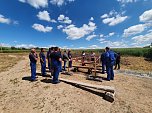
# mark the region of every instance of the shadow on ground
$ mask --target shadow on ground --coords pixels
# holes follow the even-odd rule
[[[27,77],[23,77],[22,80],[31,81],[31,76],[25,76]]]

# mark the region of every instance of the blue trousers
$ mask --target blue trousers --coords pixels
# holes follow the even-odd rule
[[[104,61],[102,61],[102,72],[103,74],[105,70],[105,66],[106,66]]]
[[[41,73],[42,75],[46,75],[46,62],[42,63],[41,64]]]
[[[63,66],[64,70],[66,70],[66,62],[68,61],[64,61],[64,68]]]
[[[35,80],[36,78],[36,63],[32,63],[31,61],[30,65],[31,69],[31,80]]]
[[[106,65],[107,76],[107,80],[114,80],[114,76],[113,65]]]
[[[58,79],[60,71],[60,66],[56,67],[54,67],[53,70],[53,83],[57,83],[58,81]]]

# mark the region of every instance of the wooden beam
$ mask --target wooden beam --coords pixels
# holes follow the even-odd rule
[[[61,78],[58,80],[65,82],[78,85],[83,86],[90,88],[97,89],[98,90],[102,90],[108,92],[114,93],[115,91],[114,87],[109,86],[95,85],[81,82],[77,81],[69,80]]]

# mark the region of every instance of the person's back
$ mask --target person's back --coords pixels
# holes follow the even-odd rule
[[[106,64],[109,65],[114,65],[116,58],[115,57],[115,53],[112,51],[110,50],[105,53]]]
[[[54,52],[50,54],[52,62],[52,67],[58,67],[60,64],[59,58],[61,58],[61,57],[60,53],[55,51],[56,52]]]
[[[67,53],[65,51],[63,55],[63,60],[66,60],[66,62],[69,58]]]
[[[109,47],[106,47],[106,51],[105,55],[106,61],[106,67],[107,75],[107,79],[108,81],[113,80],[114,80],[114,74],[113,67],[115,63],[116,58],[115,57],[116,53],[115,55],[115,52],[111,51]]]

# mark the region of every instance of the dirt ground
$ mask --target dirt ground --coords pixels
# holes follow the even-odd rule
[[[88,89],[84,87],[79,87],[62,82],[56,85],[50,83],[51,79],[49,76],[50,74],[48,71],[48,77],[44,77],[40,76],[40,69],[38,65],[37,73],[38,77],[38,81],[34,82],[29,82],[30,76],[30,69],[29,64],[28,55],[20,57],[22,59],[18,61],[15,65],[7,70],[0,72],[0,109],[1,113],[152,113],[152,78],[143,78],[132,76],[126,76],[119,74],[115,75],[115,80],[110,82],[105,80],[102,82],[92,81],[86,80],[86,77],[84,73],[78,72],[71,76],[64,75],[60,74],[60,77],[72,80],[85,82],[86,83],[101,85],[106,85],[115,87],[116,91],[115,100],[113,103],[107,101],[103,99],[103,94],[104,92],[96,90]],[[99,74],[98,76],[105,78],[106,77],[105,73],[104,75]],[[0,65],[4,65],[7,63],[2,63]],[[19,57],[13,54],[14,56]]]

